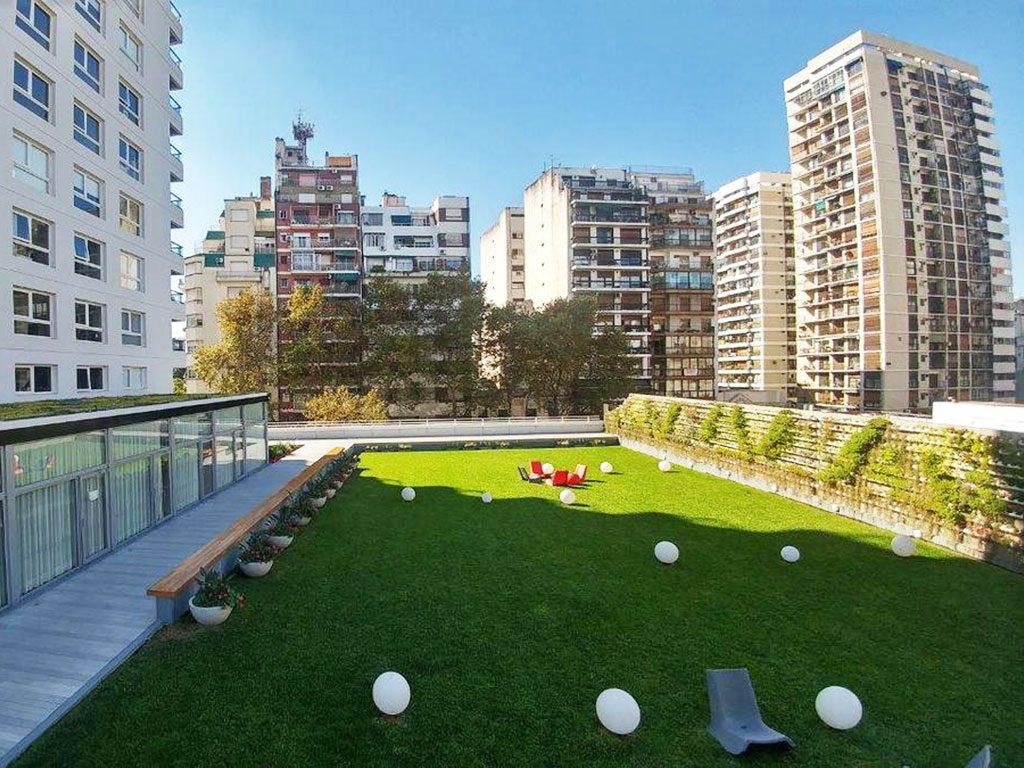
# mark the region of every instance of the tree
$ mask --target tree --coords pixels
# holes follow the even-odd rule
[[[215,311],[220,331],[220,340],[214,344],[201,347],[196,352],[193,366],[198,377],[214,391],[229,394],[258,391],[269,391],[275,380],[276,365],[274,348],[277,311],[273,297],[264,289],[243,291],[238,296],[226,299],[217,306]]]
[[[353,315],[352,302],[332,302],[325,300],[321,286],[315,283],[311,286],[299,286],[289,298],[281,320],[282,349],[280,354],[281,386],[295,390],[319,390],[327,387],[359,382],[358,346]]]
[[[369,385],[378,389],[387,403],[413,405],[422,396],[421,387],[416,382],[416,376],[422,374],[425,357],[424,342],[418,331],[418,322],[413,305],[413,294],[388,276],[374,277],[367,282],[366,298],[363,308],[364,381]]]
[[[323,390],[308,400],[304,409],[304,416],[311,421],[383,421],[388,419],[387,405],[375,389],[362,396],[354,394],[344,387],[332,387]]]

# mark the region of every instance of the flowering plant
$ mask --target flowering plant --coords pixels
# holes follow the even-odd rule
[[[251,534],[243,546],[239,556],[239,560],[244,563],[262,563],[272,561],[279,550],[269,543],[267,534],[263,532],[256,532]]]
[[[270,526],[267,530],[268,535],[273,536],[294,536],[299,528],[292,521],[293,514],[290,507],[283,507],[277,514],[272,517]]]
[[[244,605],[245,600],[243,595],[231,587],[220,571],[208,571],[202,568],[197,579],[198,589],[192,599],[195,606],[200,607],[215,607],[232,608]]]

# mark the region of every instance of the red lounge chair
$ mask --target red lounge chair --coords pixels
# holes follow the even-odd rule
[[[530,462],[530,474],[535,477],[539,477],[542,478],[550,476],[543,471],[543,467],[542,462],[534,460]]]
[[[539,477],[527,472],[523,467],[517,466],[518,473],[523,481],[532,482],[541,482],[542,478]]]
[[[568,482],[569,485],[580,485],[586,482],[587,465],[583,464],[579,464],[573,473],[569,475]]]
[[[564,486],[569,484],[569,474],[568,470],[560,469],[555,471],[550,481],[551,486]]]

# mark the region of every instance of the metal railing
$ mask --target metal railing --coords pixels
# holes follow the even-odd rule
[[[517,425],[538,424],[554,422],[561,423],[603,423],[603,416],[589,416],[515,417],[463,418],[450,418],[396,419],[384,421],[357,422],[347,421],[334,422],[318,421],[293,421],[268,423],[268,427],[298,428],[303,427],[373,427],[390,426],[399,427],[403,426],[456,425],[491,425],[502,424]]]

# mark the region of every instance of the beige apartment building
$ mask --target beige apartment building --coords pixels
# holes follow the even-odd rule
[[[785,81],[794,204],[798,383],[816,405],[855,409],[924,410],[937,400],[1001,400],[1013,397],[1014,371],[1012,292],[1002,170],[989,89],[980,81],[977,67],[947,55],[860,30],[810,60],[805,68]]]
[[[497,306],[512,305],[520,309],[524,306],[525,290],[524,217],[524,209],[520,207],[506,207],[501,212],[496,222],[480,237],[480,275],[486,286],[485,295],[488,302]]]
[[[795,363],[796,343],[792,191],[789,173],[757,172],[726,183],[714,192],[716,371],[717,399],[767,404],[784,404],[797,402]]]
[[[186,374],[186,388],[188,392],[203,393],[210,391],[206,384],[195,377],[192,365],[197,348],[217,342],[221,336],[215,310],[220,302],[253,288],[275,292],[275,210],[270,177],[260,177],[260,194],[226,199],[217,229],[208,231],[206,237],[193,255],[185,259],[183,287],[186,311],[185,346],[188,363]]]

